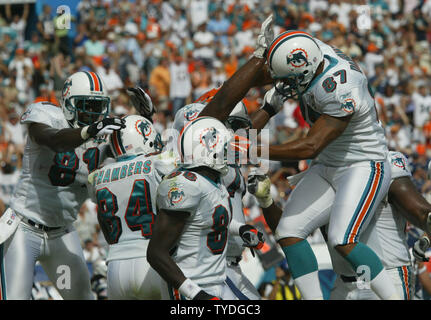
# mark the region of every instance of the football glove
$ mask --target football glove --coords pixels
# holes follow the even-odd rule
[[[152,122],[152,116],[155,112],[155,108],[150,97],[142,88],[138,87],[131,88],[130,86],[127,90],[127,91],[131,99],[133,105],[140,115],[146,118]]]
[[[254,52],[253,51],[253,56],[254,56],[258,58],[265,58],[266,56],[266,52],[267,50],[274,38],[274,31],[272,27],[272,18],[273,18],[272,14],[261,24],[261,29],[256,42],[256,48]]]
[[[265,239],[264,241],[263,233],[254,227],[250,225],[245,224],[239,228],[239,234],[242,240],[244,241],[243,246],[245,247],[249,247],[251,250],[253,257],[255,256],[253,248],[258,250],[262,248],[264,244]]]
[[[125,120],[120,118],[106,118],[96,122],[91,125],[84,127],[81,131],[81,137],[85,140],[92,138],[100,137],[111,134],[115,131],[122,130],[120,129],[125,128]]]
[[[426,251],[429,249],[431,242],[430,244],[430,239],[425,235],[418,239],[415,243],[413,249],[413,254],[416,260],[417,260],[421,262],[428,262],[429,260],[430,259],[425,256]]]
[[[198,294],[191,300],[221,300],[221,299],[215,296],[211,295],[206,292],[202,290],[198,292]]]
[[[264,97],[264,103],[261,109],[265,110],[269,115],[271,117],[278,113],[283,107],[284,103],[284,99],[282,95],[277,91],[275,87],[273,87],[273,88],[266,92],[265,96]]]
[[[273,200],[270,192],[271,182],[268,176],[258,172],[257,168],[252,168],[249,173],[247,183],[247,189],[251,194],[255,196],[261,208],[268,208],[273,202]]]

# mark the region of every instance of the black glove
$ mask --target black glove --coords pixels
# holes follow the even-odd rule
[[[151,116],[155,113],[155,109],[152,102],[150,97],[145,92],[142,88],[138,87],[130,87],[126,90],[131,99],[132,103],[134,107],[139,113],[142,116],[146,118],[152,122]]]
[[[221,300],[221,299],[215,296],[209,294],[202,290],[197,293],[197,295],[192,299],[195,300]]]
[[[430,259],[426,257],[426,251],[429,249],[430,245],[430,241],[426,235],[422,237],[416,241],[413,247],[413,254],[416,260],[420,261],[421,262],[428,262],[429,260]]]
[[[118,118],[106,118],[96,122],[91,125],[84,127],[81,132],[81,135],[84,140],[91,138],[99,137],[111,134],[115,131],[120,130],[125,127],[125,120]]]
[[[263,233],[254,227],[250,225],[245,224],[239,228],[239,234],[241,238],[244,242],[243,246],[248,247],[250,248],[253,256],[254,258],[254,250],[252,249],[258,249],[258,250],[262,248],[265,240],[264,241]]]

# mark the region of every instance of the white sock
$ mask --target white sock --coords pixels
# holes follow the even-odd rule
[[[309,273],[294,279],[295,284],[300,292],[303,300],[323,300],[323,296],[318,275],[318,270],[313,272]]]
[[[385,300],[401,300],[403,299],[399,296],[397,291],[393,283],[391,278],[384,268],[372,281],[371,279],[370,285],[371,289],[378,295],[380,299]]]

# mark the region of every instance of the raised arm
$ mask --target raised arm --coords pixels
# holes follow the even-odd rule
[[[251,59],[233,74],[234,75],[225,82],[208,105],[201,111],[200,116],[211,116],[221,121],[225,121],[237,103],[246,95],[250,88],[258,86],[262,86],[273,82],[267,64],[266,66],[265,52],[268,45],[273,40],[272,21],[272,15],[263,22],[257,42],[257,47]]]
[[[82,128],[74,128],[56,129],[44,124],[35,122],[30,124],[28,130],[30,138],[40,145],[46,146],[55,152],[63,152],[73,150],[91,138],[98,137],[110,134],[114,131],[119,130],[125,127],[124,120],[117,118],[106,118],[89,126],[86,126]]]

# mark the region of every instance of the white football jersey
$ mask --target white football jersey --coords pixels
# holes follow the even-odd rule
[[[239,166],[229,165],[229,169],[227,174],[222,177],[222,183],[224,184],[228,191],[231,199],[233,219],[240,223],[242,225],[246,224],[243,209],[243,204],[242,199],[246,191],[246,187],[245,180],[242,174]],[[242,253],[244,249],[243,244],[243,240],[238,236],[229,236],[228,242],[227,253],[227,257],[241,257]]]
[[[19,214],[37,223],[52,227],[63,226],[74,221],[81,206],[87,197],[86,183],[88,174],[96,169],[104,158],[109,147],[107,143],[98,144],[95,140],[91,140],[72,151],[56,153],[49,148],[38,144],[28,136],[24,151],[22,172],[10,202],[10,207]],[[47,102],[41,102],[30,105],[20,119],[22,124],[41,123],[56,129],[70,128],[60,108]]]
[[[163,177],[175,169],[173,158],[164,159],[161,154],[149,156],[127,156],[117,159],[117,162],[109,164],[95,172],[92,187],[92,196],[98,207],[98,220],[106,240],[110,244],[106,261],[145,257],[149,240],[151,237],[156,215],[156,204],[157,188]]]
[[[222,283],[226,277],[226,249],[228,238],[228,230],[232,215],[229,193],[224,185],[220,182],[214,182],[208,178],[191,171],[179,170],[172,173],[162,181],[158,188],[157,195],[157,208],[173,211],[185,211],[190,213],[185,225],[183,232],[178,241],[172,257],[186,277],[201,285]]]
[[[335,117],[353,116],[344,132],[327,146],[317,157],[316,161],[329,166],[346,166],[353,162],[374,160],[383,161],[386,157],[388,152],[386,139],[384,135],[384,131],[378,120],[374,99],[369,90],[367,78],[353,61],[339,50],[316,39],[324,55],[324,70],[311,83],[306,91],[302,96],[302,100],[300,104],[304,118],[311,126],[323,113]]]
[[[379,205],[367,228],[361,235],[359,241],[369,246],[380,258],[385,268],[389,269],[409,265],[411,260],[406,238],[406,220],[396,207],[389,203],[385,198]],[[411,173],[408,167],[406,158],[402,153],[390,151],[388,157],[391,164],[391,168],[392,178],[391,183],[396,179],[402,177],[411,177]],[[332,253],[331,256],[334,266],[334,271],[340,274],[346,275],[350,275],[348,264],[337,254]]]

